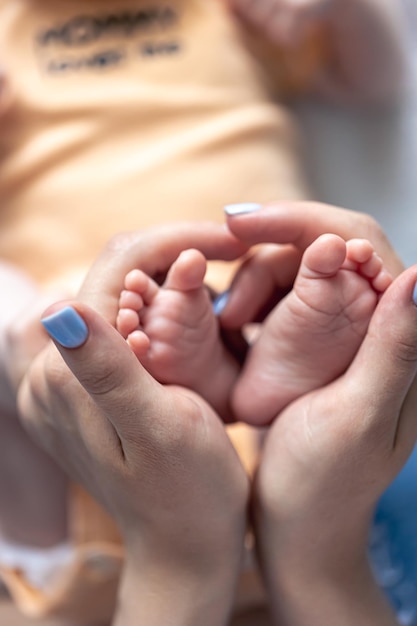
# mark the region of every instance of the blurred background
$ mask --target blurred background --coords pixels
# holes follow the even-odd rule
[[[296,110],[301,122],[306,150],[306,166],[313,186],[320,200],[341,206],[369,213],[379,221],[406,265],[417,263],[417,0],[393,0],[403,2],[408,14],[408,45],[410,64],[409,77],[404,101],[394,110],[362,112],[343,110],[339,108],[308,102],[297,105]]]

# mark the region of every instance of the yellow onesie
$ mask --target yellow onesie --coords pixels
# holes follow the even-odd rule
[[[307,197],[306,186],[299,162],[297,133],[290,113],[278,100],[287,90],[305,87],[321,56],[314,45],[298,60],[277,52],[275,56],[249,32],[244,32],[219,0],[0,0],[0,60],[7,73],[5,99],[0,111],[0,256],[24,269],[43,286],[60,283],[77,287],[83,274],[113,233],[173,220],[194,219],[222,220],[223,204]],[[70,500],[71,538],[78,547],[77,560],[59,583],[46,594],[32,588],[19,571],[3,569],[3,578],[23,611],[34,616],[77,613],[85,605],[85,616],[108,616],[112,610],[123,554],[113,522],[75,485]]]

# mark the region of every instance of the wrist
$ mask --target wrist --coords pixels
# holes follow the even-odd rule
[[[342,626],[393,626],[397,624],[394,616],[374,579],[367,557],[367,542],[370,516],[357,512],[356,516],[345,515],[346,523],[342,520],[340,515],[322,510],[319,515],[293,516],[284,519],[257,506],[255,513],[256,532],[262,572],[269,595],[275,620],[282,626],[321,626],[326,623]],[[306,506],[305,511],[315,508]]]
[[[335,624],[342,626],[397,626],[397,622],[392,611],[373,577],[365,555],[353,568],[344,569],[341,563],[339,576],[333,577],[320,570],[320,564],[316,563],[315,574],[310,568],[310,575],[294,576],[290,568],[277,579],[266,577],[271,599],[271,608],[277,622],[282,626],[321,626],[325,624]]]
[[[222,567],[205,569],[201,567],[195,568],[191,563],[189,568],[170,560],[153,562],[143,557],[135,558],[127,548],[127,557],[118,595],[118,603],[113,626],[129,626],[134,623],[155,626],[168,623],[172,626],[225,626],[228,622],[233,606],[240,568],[230,568],[227,563]]]

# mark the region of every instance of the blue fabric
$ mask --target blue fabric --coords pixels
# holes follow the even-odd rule
[[[370,538],[370,559],[376,577],[381,587],[385,592],[395,611],[400,624],[404,626],[417,626],[417,446],[403,470],[382,496],[377,506]]]

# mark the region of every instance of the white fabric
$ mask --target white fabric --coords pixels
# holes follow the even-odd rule
[[[12,569],[18,569],[23,572],[27,581],[34,587],[38,589],[45,590],[53,584],[60,572],[67,568],[75,558],[75,548],[69,543],[64,543],[48,548],[41,549],[13,543],[6,541],[0,537],[0,566]]]

